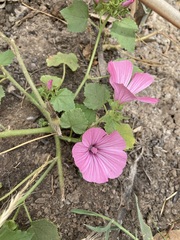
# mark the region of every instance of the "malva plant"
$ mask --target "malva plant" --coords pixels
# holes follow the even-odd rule
[[[61,150],[61,141],[73,142],[72,154],[75,164],[86,181],[101,184],[106,182],[110,179],[118,178],[122,173],[127,161],[127,154],[125,151],[133,148],[135,141],[132,130],[129,124],[123,122],[125,118],[122,112],[128,102],[137,100],[142,102],[154,104],[159,101],[155,98],[137,96],[137,94],[153,83],[153,77],[147,73],[137,72],[133,70],[133,64],[128,60],[109,61],[107,70],[110,75],[108,84],[102,84],[98,81],[106,76],[97,77],[95,82],[90,74],[96,52],[102,33],[105,28],[109,18],[121,15],[121,20],[116,19],[113,24],[111,30],[112,37],[116,38],[124,49],[128,51],[133,51],[135,47],[135,33],[138,29],[134,21],[130,18],[125,17],[129,11],[128,6],[134,1],[125,1],[119,0],[103,1],[96,1],[94,8],[100,17],[98,26],[93,23],[98,29],[98,34],[86,73],[75,92],[70,91],[68,88],[62,86],[66,78],[66,68],[70,68],[73,73],[79,68],[78,60],[74,53],[67,54],[59,52],[55,55],[47,57],[47,67],[56,67],[62,65],[63,71],[62,77],[49,75],[43,75],[40,79],[42,86],[37,88],[30,76],[21,57],[18,49],[14,41],[8,38],[1,32],[0,37],[10,45],[12,51],[8,50],[0,55],[1,82],[8,80],[33,104],[38,108],[44,119],[43,127],[35,129],[7,130],[0,132],[0,138],[33,134],[48,133],[54,136],[56,151],[56,157],[48,162],[46,166],[49,165],[46,171],[39,179],[21,198],[15,205],[12,211],[20,205],[25,203],[26,199],[42,181],[56,163],[58,167],[59,178],[62,200],[64,200],[64,185]],[[68,29],[73,32],[83,32],[86,28],[88,24],[88,6],[81,0],[75,0],[70,6],[62,10],[61,14],[67,22]],[[25,90],[4,67],[8,65],[13,61],[15,55],[27,81],[31,89],[30,93]],[[0,200],[5,199],[24,183],[24,180],[20,184],[3,197]],[[81,90],[84,90],[84,99],[80,102],[76,100]],[[0,99],[4,98],[5,94],[2,86],[0,86]],[[69,129],[69,136],[64,136],[64,129]],[[32,222],[26,207],[24,204],[30,223]],[[105,21],[102,14],[106,14]],[[38,175],[42,172],[38,170]],[[29,180],[28,176],[25,181]],[[6,151],[0,154],[5,154]]]

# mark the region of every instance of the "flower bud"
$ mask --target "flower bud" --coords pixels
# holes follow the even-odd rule
[[[47,84],[47,89],[50,90],[51,90],[53,81],[52,79],[48,81]]]
[[[135,1],[133,0],[126,0],[126,1],[122,3],[123,8],[124,7],[127,7],[133,3]]]

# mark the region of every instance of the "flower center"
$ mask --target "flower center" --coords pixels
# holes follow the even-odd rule
[[[93,153],[93,154],[97,154],[98,150],[95,146],[91,146],[89,149],[89,151]]]

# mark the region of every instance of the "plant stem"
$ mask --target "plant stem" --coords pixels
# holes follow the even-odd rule
[[[27,194],[23,194],[25,195],[19,200],[18,205],[22,204],[27,198],[28,197],[30,196],[33,191],[37,188],[44,179],[54,166],[56,163],[57,159],[55,158],[50,164],[43,174],[41,176],[36,182],[26,193]]]
[[[10,74],[3,66],[0,66],[0,68],[5,75],[6,75],[6,79],[9,79],[15,87],[29,99],[41,112],[41,110],[42,109],[36,100],[28,93],[23,89],[25,88],[20,87],[22,86],[17,83],[17,82]]]
[[[30,174],[18,184],[10,191],[1,198],[0,197],[0,202],[8,197],[14,193],[12,192],[14,192],[27,181],[38,172],[41,170],[42,166],[40,167],[34,171]],[[48,164],[52,163],[53,160],[50,160]]]
[[[29,212],[25,202],[24,201],[23,206],[24,207],[27,217],[28,217],[30,224],[32,221],[32,219]]]
[[[37,101],[20,86],[9,73],[5,69],[3,66],[0,66],[3,72],[7,77],[21,92],[25,94],[26,98],[27,96],[31,101],[41,112],[47,120],[51,126],[52,128],[52,132],[56,132],[56,130],[54,127],[54,125],[49,112],[46,109],[46,105],[38,91],[28,72],[24,63],[21,57],[17,47],[13,40],[8,38],[1,32],[0,33],[0,37],[10,45],[12,49],[15,54],[19,64],[25,77],[27,82],[28,82],[34,94]]]
[[[17,209],[12,219],[14,221],[15,221],[17,217],[22,206],[21,204]]]
[[[66,73],[66,66],[67,65],[63,64],[63,73],[61,86],[64,81]]]
[[[61,198],[63,202],[65,200],[64,183],[63,170],[62,163],[61,147],[61,143],[60,140],[58,136],[54,136],[55,140],[56,148],[56,155],[57,161],[58,171],[59,183],[61,194]]]
[[[76,98],[84,85],[89,77],[89,75],[93,62],[96,52],[100,39],[102,32],[110,16],[107,16],[104,22],[100,26],[98,34],[96,41],[91,57],[88,67],[87,71],[81,83],[75,93],[75,98]]]
[[[27,129],[11,130],[6,130],[2,132],[0,132],[0,138],[12,137],[16,136],[20,136],[36,134],[49,133],[53,132],[52,131],[51,127],[49,126],[50,127],[35,128],[31,129]],[[60,136],[59,138],[64,141],[76,143],[80,141],[80,139],[78,138],[74,138],[66,136]],[[0,127],[2,128],[1,124]]]
[[[17,47],[13,39],[10,39],[4,35],[4,34],[0,32],[0,35],[3,39],[5,41],[9,44],[13,51],[16,56],[17,59],[23,73],[32,90],[35,95],[37,100],[41,107],[45,108],[46,107],[44,102],[41,97],[41,96],[38,91],[28,72],[22,58],[21,57],[21,56]]]
[[[50,133],[52,132],[52,128],[50,127],[44,127],[40,128],[26,129],[10,130],[6,130],[2,132],[0,132],[0,138],[12,137],[17,136],[31,135],[38,134],[46,133]]]
[[[32,104],[34,104],[40,111],[49,122],[51,122],[50,116],[47,110],[41,106],[39,104],[30,94],[25,91],[23,87],[20,86],[17,82],[10,74],[3,66],[0,66],[0,68],[6,76],[8,80],[9,79],[15,87],[29,99]]]

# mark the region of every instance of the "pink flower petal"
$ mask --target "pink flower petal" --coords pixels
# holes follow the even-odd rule
[[[117,84],[115,85],[114,96],[114,100],[119,101],[119,103],[123,103],[128,102],[135,100],[137,100],[136,96],[129,91],[123,84]]]
[[[106,135],[101,139],[100,139],[96,146],[97,146],[98,149],[106,152],[107,150],[110,154],[110,152],[115,153],[116,151],[123,150],[127,147],[126,146],[124,139],[121,136],[117,131],[116,131],[112,132],[112,133],[108,135],[106,132]]]
[[[115,154],[116,153],[111,154],[107,152],[106,153],[104,152],[98,155],[98,156],[100,160],[99,163],[100,161],[101,168],[103,168],[103,170],[108,178],[112,179],[116,178],[120,176],[126,164],[127,156],[128,155],[124,152],[122,151]]]
[[[109,72],[111,76],[110,77],[110,83],[113,87],[114,83],[124,84],[122,85],[127,86],[131,78],[133,69],[133,66],[131,62],[127,60],[122,60],[124,61],[110,61],[108,64],[108,72]]]
[[[72,150],[72,154],[76,165],[79,169],[83,176],[86,181],[98,183],[103,183],[108,181],[108,178],[115,178],[119,176],[122,172],[124,167],[125,167],[127,158],[127,154],[123,150],[125,149],[126,145],[124,140],[117,131],[114,132],[108,135],[103,129],[97,128],[93,128],[88,130],[84,133],[82,137],[83,141],[75,144]]]
[[[159,103],[157,102],[160,101],[156,98],[146,97],[137,97],[137,101],[138,100],[142,102],[153,104]]]
[[[103,137],[104,136],[108,134],[102,129],[100,128],[91,128],[89,129],[84,133],[82,137],[82,141],[84,145],[89,147],[91,144],[95,144],[100,141]]]
[[[103,167],[100,159],[96,156],[92,156],[91,159],[89,156],[89,161],[90,163],[86,169],[83,169],[82,174],[84,179],[89,182],[94,182],[99,184],[103,183],[108,182],[108,177],[106,173],[106,172]],[[93,157],[93,161],[92,159]]]
[[[131,81],[127,88],[134,94],[135,94],[143,90],[149,86],[150,85],[151,85],[154,80],[154,79],[150,74],[146,73],[135,73],[132,80]]]

